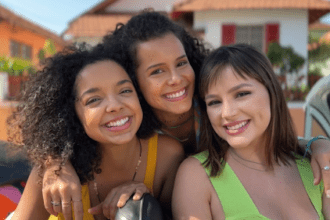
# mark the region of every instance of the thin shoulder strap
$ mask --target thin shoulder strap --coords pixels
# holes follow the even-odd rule
[[[249,195],[240,181],[234,172],[226,162],[220,175],[215,177],[210,177],[209,178],[221,202],[225,215],[226,219],[240,216],[255,215],[261,215]],[[202,164],[208,157],[208,152],[205,151],[193,157],[197,158]],[[210,175],[210,169],[205,167],[205,170],[209,177]]]
[[[150,138],[148,143],[148,147],[147,164],[145,177],[144,179],[144,183],[151,192],[153,192],[153,185],[156,167],[157,157],[158,138],[158,134],[157,134]]]

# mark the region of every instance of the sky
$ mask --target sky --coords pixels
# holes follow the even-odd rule
[[[103,0],[0,0],[0,4],[6,8],[10,10],[16,14],[53,32],[59,35],[66,29],[70,21],[77,17],[81,14],[90,9],[102,1]]]
[[[94,6],[103,1],[104,0],[1,0],[0,4],[18,15],[39,25],[59,35],[68,27],[69,22]],[[330,24],[330,13],[321,18],[321,22],[325,23]]]

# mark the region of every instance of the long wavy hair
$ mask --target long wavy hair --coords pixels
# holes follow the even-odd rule
[[[256,80],[265,86],[268,92],[270,99],[271,119],[268,127],[266,131],[269,137],[266,144],[267,147],[265,155],[267,164],[269,168],[273,168],[273,163],[279,163],[281,160],[285,165],[289,164],[288,158],[294,158],[292,152],[296,152],[302,154],[298,145],[297,137],[281,86],[278,82],[276,76],[268,59],[262,54],[249,45],[236,45],[234,46],[223,46],[213,51],[206,59],[201,70],[200,87],[200,93],[203,100],[209,88],[217,80],[219,76],[226,67],[231,67],[242,78],[250,77]],[[205,162],[206,166],[211,166],[211,176],[215,176],[221,172],[221,168],[226,153],[230,147],[228,143],[217,135],[212,126],[206,112],[206,105],[204,101],[201,101],[200,104],[202,112],[202,119],[200,139],[199,143],[203,150],[208,150],[209,154],[208,158]]]
[[[139,44],[158,38],[164,37],[167,34],[172,33],[179,39],[183,46],[189,61],[195,73],[195,95],[198,96],[198,83],[199,75],[204,58],[206,57],[209,51],[205,48],[203,43],[198,39],[193,37],[180,25],[171,20],[165,15],[158,12],[142,12],[142,13],[132,17],[126,24],[118,24],[115,31],[103,38],[104,47],[111,46],[115,42],[116,44],[120,44],[120,52],[126,53],[130,60],[127,67],[131,78],[136,86],[138,95],[141,99],[141,105],[147,111],[143,112],[154,121],[153,128],[155,129],[159,129],[161,124],[154,114],[149,104],[144,99],[137,81],[136,70],[138,68],[139,64],[137,56],[137,48]]]
[[[12,141],[21,144],[20,147],[26,151],[30,160],[38,169],[39,176],[41,175],[45,167],[46,161],[50,159],[61,161],[61,166],[69,159],[80,178],[81,183],[94,179],[93,172],[100,173],[99,167],[102,159],[100,147],[97,142],[93,140],[86,134],[82,125],[75,111],[76,93],[75,83],[78,75],[85,66],[104,60],[111,60],[116,62],[120,65],[124,67],[126,59],[123,54],[115,53],[110,50],[104,51],[103,45],[99,45],[90,52],[85,49],[67,48],[62,52],[47,60],[44,68],[31,78],[22,94],[19,106],[9,119],[8,124],[10,128],[9,137]],[[148,125],[150,120],[145,116],[137,134],[138,138],[145,138],[151,135],[153,131]]]

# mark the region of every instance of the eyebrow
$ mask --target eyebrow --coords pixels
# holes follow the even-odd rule
[[[100,90],[99,88],[91,88],[87,90],[80,96],[80,99],[84,96],[91,93],[94,93]],[[117,86],[124,85],[122,84],[129,83],[133,85],[132,81],[127,79],[125,79],[120,81],[115,85]]]
[[[252,87],[254,86],[248,83],[243,83],[241,84],[240,84],[236,86],[235,86],[228,90],[228,93],[231,93],[244,87]],[[216,97],[216,95],[210,94],[211,95],[207,95],[206,94],[205,99],[214,98]]]
[[[150,66],[145,70],[147,70],[163,65],[165,65],[165,63],[160,63],[156,64]],[[176,59],[177,60],[179,60],[185,57],[187,57],[187,55],[185,54],[181,56]]]

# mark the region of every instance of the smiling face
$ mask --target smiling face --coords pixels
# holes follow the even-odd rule
[[[79,74],[76,81],[77,100],[75,106],[77,114],[84,128],[87,135],[94,140],[100,143],[107,144],[123,144],[132,140],[135,136],[142,122],[142,110],[134,87],[129,77],[125,71],[120,65],[113,61],[106,60],[87,65]]]
[[[226,67],[218,74],[217,82],[211,83],[205,96],[205,100],[207,108],[207,113],[212,126],[216,133],[222,138],[227,141],[230,146],[234,148],[240,148],[247,147],[258,148],[267,137],[267,129],[271,119],[270,98],[267,90],[265,86],[255,79],[245,75],[246,79],[245,79],[240,76],[230,67]]]
[[[181,114],[187,112],[191,109],[194,90],[195,75],[187,57],[183,46],[179,39],[174,34],[170,33],[162,37],[151,40],[138,44],[137,49],[137,53],[138,67],[136,71],[138,81],[141,91],[147,102],[153,109],[156,114],[168,113],[175,114]]]

